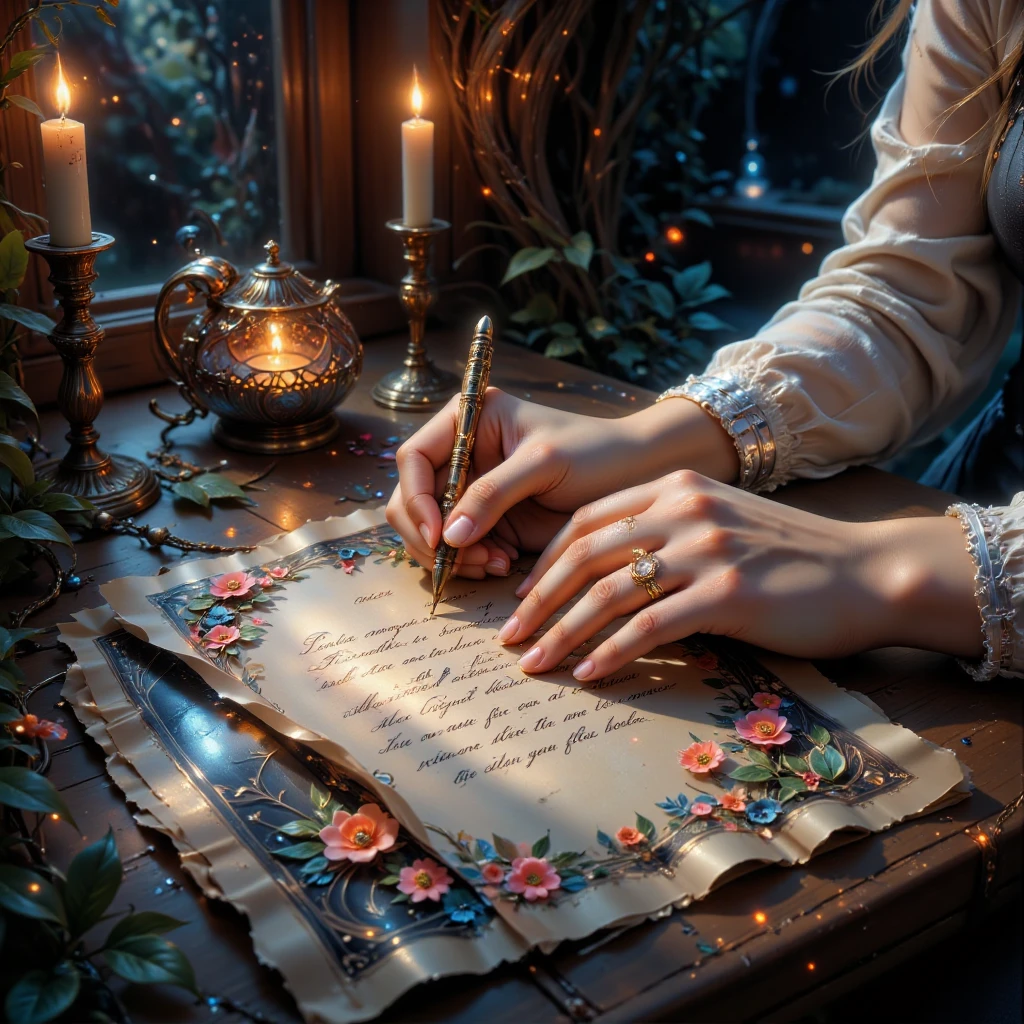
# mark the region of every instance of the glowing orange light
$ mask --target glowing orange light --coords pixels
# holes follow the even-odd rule
[[[598,127],[593,129],[593,133],[595,137],[600,137],[602,133],[601,129]]]
[[[270,326],[271,340],[271,349],[273,353],[278,354],[282,353],[283,347],[279,332],[279,325],[273,321]]]
[[[757,911],[754,915],[754,919],[757,924],[762,925],[766,923],[767,919],[767,915],[761,911]]]
[[[492,189],[486,186],[482,188],[482,196],[488,197],[492,195]]]
[[[58,111],[62,118],[66,116],[70,107],[70,90],[67,82],[63,74],[62,65],[58,53],[57,60],[57,78],[55,90],[55,100]]]
[[[812,243],[806,240],[801,246],[801,250],[805,255],[809,255],[813,253],[814,247]]]
[[[987,844],[989,840],[987,834],[983,833],[978,833],[975,838],[975,842],[983,846]]]
[[[418,119],[421,114],[424,102],[423,93],[420,86],[418,78],[418,73],[414,65],[414,80],[411,95],[411,104],[414,116]]]
[[[34,882],[29,884],[28,888],[30,892],[34,893],[38,893],[41,889],[41,884]]]
[[[666,231],[666,238],[669,243],[674,244],[678,244],[682,242],[684,237],[683,231],[678,226],[670,226]]]
[[[647,251],[644,256],[645,261],[649,263],[654,262],[656,257],[654,251]]]
[[[19,726],[15,726],[14,731],[17,733],[24,733],[25,730],[23,725],[17,725]]]
[[[237,531],[236,527],[232,526],[225,529],[225,535],[228,539],[232,539],[237,535]]]
[[[60,815],[56,813],[52,813],[50,816],[52,820],[57,821],[61,820],[60,819]]]
[[[807,970],[813,972],[816,968],[816,966],[814,962],[809,962],[807,965]]]
[[[176,127],[181,125],[181,119],[177,117],[171,118],[171,125]]]
[[[120,99],[119,95],[113,95],[111,100],[115,103],[119,103]]]

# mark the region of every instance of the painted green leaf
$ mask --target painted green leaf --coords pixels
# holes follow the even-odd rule
[[[508,839],[496,834],[492,834],[495,849],[500,857],[506,860],[511,861],[520,856],[518,849],[515,844]]]
[[[657,831],[653,821],[638,813],[636,815],[636,826],[637,830],[644,834],[650,841],[656,837]]]
[[[818,748],[814,748],[810,753],[808,757],[809,769],[826,779],[830,779],[830,769],[822,750]]]
[[[43,1024],[56,1018],[70,1008],[78,996],[80,985],[80,973],[70,960],[64,960],[48,970],[38,969],[30,971],[17,980],[8,992],[4,1005],[6,1019],[16,1024]]]
[[[551,247],[540,248],[536,247],[525,247],[514,254],[510,261],[505,274],[501,282],[504,285],[525,273],[541,268],[557,256],[556,250]]]
[[[787,769],[796,774],[802,774],[807,771],[809,767],[806,759],[787,754],[783,754],[781,758],[781,762]]]
[[[389,874],[382,878],[379,884],[384,885],[397,885],[400,880],[400,876],[396,874]]]
[[[289,836],[296,837],[309,837],[318,836],[322,828],[321,824],[310,819],[301,819],[288,822],[278,828],[277,831]]]
[[[770,757],[764,752],[758,749],[752,747],[748,749],[747,753],[752,763],[774,770],[775,766]]]
[[[319,841],[305,841],[273,850],[274,855],[282,859],[299,860],[306,860],[322,854],[325,848],[325,844]]]
[[[754,782],[766,781],[774,777],[774,772],[767,768],[754,764],[750,764],[741,766],[729,773],[729,777],[737,781]]]
[[[824,749],[824,757],[829,769],[829,774],[825,776],[830,781],[834,781],[842,775],[846,767],[845,759],[839,750],[832,745]]]
[[[541,858],[545,857],[550,849],[551,843],[549,835],[546,835],[534,842],[531,852],[534,857]]]
[[[808,734],[812,741],[817,745],[824,747],[830,742],[831,736],[827,729],[820,725],[814,725]]]
[[[16,230],[6,233],[0,241],[0,292],[20,287],[28,265],[28,254],[21,231]]]
[[[106,948],[104,952],[108,965],[120,977],[130,982],[145,984],[165,983],[174,984],[193,992],[197,991],[193,969],[184,955],[175,945],[160,937],[152,935],[136,935],[122,939],[116,946]]]
[[[216,602],[214,598],[210,597],[204,597],[191,600],[187,606],[188,610],[198,612],[205,611],[213,607]]]

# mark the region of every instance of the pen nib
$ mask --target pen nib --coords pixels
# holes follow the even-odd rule
[[[432,618],[436,612],[436,608],[440,598],[436,597],[433,602],[431,613]]]

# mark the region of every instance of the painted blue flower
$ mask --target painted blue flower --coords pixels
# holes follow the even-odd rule
[[[575,875],[563,876],[561,879],[561,887],[564,891],[571,892],[576,892],[585,888],[588,883],[586,877],[581,874]]]
[[[777,800],[770,798],[762,798],[747,805],[746,814],[749,820],[757,824],[766,825],[772,823],[782,811],[782,804]]]
[[[687,816],[689,803],[688,798],[685,794],[680,793],[676,798],[666,797],[665,801],[657,802],[655,806],[665,811],[670,817],[683,817]]]
[[[702,802],[707,803],[713,806],[717,806],[718,802],[717,798],[713,796],[705,794],[700,794],[694,799],[694,803]]]
[[[354,558],[355,554],[355,550],[351,548],[342,548],[338,550],[338,555],[341,559],[348,560]]]
[[[476,925],[483,922],[486,918],[487,912],[484,904],[471,894],[463,891],[451,890],[443,896],[443,907],[450,920],[455,923]]]
[[[204,618],[204,625],[215,626],[233,623],[235,619],[235,612],[222,605],[218,605],[208,610]]]

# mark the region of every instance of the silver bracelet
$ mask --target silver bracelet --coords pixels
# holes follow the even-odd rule
[[[1013,638],[1012,633],[1014,613],[1010,592],[1010,582],[1004,571],[1003,554],[994,538],[998,535],[999,519],[988,509],[964,503],[955,503],[946,510],[946,515],[958,518],[966,538],[968,550],[976,566],[975,581],[975,593],[981,618],[984,656],[980,662],[960,661],[961,666],[975,681],[989,681],[1010,668],[1013,655]]]
[[[683,397],[695,402],[704,410],[719,420],[735,445],[740,459],[739,487],[749,490],[759,490],[768,482],[775,468],[776,446],[769,423],[762,410],[746,391],[731,380],[725,378],[689,376],[684,384],[667,389],[657,398],[658,403],[666,398]]]

